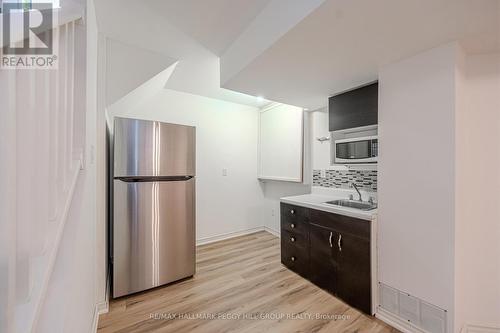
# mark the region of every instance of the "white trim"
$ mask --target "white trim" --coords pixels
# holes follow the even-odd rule
[[[280,238],[280,231],[275,230],[266,226],[264,226],[263,229],[265,231],[279,238]]]
[[[368,164],[374,164],[378,163],[378,157],[361,158],[357,158],[349,159],[339,158],[335,156],[335,164],[338,165],[345,165],[343,164],[354,165],[359,164],[363,165]],[[354,162],[356,161],[362,161],[360,162]]]
[[[281,181],[298,183],[302,183],[302,180],[298,178],[279,177],[277,176],[263,176],[259,175],[257,178],[262,181],[270,180],[275,181]]]
[[[109,294],[107,292],[106,297],[106,301],[104,302],[97,303],[94,308],[94,311],[92,324],[91,333],[96,333],[98,328],[99,315],[109,312],[109,305],[108,296]]]
[[[346,134],[358,132],[363,132],[367,131],[376,130],[378,129],[378,124],[374,124],[376,125],[369,125],[351,128],[333,131],[330,131],[330,133],[339,133]]]
[[[102,314],[108,313],[109,311],[109,286],[106,290],[105,301],[97,303],[96,306],[97,311],[99,315]]]
[[[404,333],[430,333],[425,331],[406,321],[399,318],[387,311],[380,307],[378,307],[375,314],[375,317],[381,320],[391,326],[399,330]]]
[[[109,284],[108,282],[106,290],[105,301],[96,303],[95,307],[94,308],[94,312],[91,331],[92,333],[96,333],[98,328],[99,315],[107,313],[109,312]]]
[[[108,313],[109,311],[109,301],[107,300],[103,302],[101,302],[96,304],[96,308],[99,315],[102,314]],[[108,293],[107,296],[108,298]]]
[[[261,108],[260,109],[260,113],[265,112],[282,105],[284,104],[276,102],[272,102],[268,104]]]
[[[93,318],[92,322],[91,333],[93,333],[97,332],[98,324],[99,315],[98,304],[96,304],[94,309]]]
[[[201,238],[196,240],[196,244],[197,246],[211,243],[236,237],[237,237],[254,233],[261,231],[268,231],[262,226],[260,227],[252,228],[239,231],[221,234],[218,235]]]
[[[378,283],[379,279],[378,274],[378,235],[377,228],[378,230],[377,216],[373,216],[370,222],[371,230],[371,251],[370,255],[371,265],[371,291],[372,305],[371,314],[375,315],[379,301],[379,288]]]
[[[351,142],[362,141],[366,141],[371,140],[378,139],[378,135],[372,135],[370,136],[365,136],[359,137],[349,138],[334,140],[334,143],[342,143]]]
[[[465,333],[500,333],[500,326],[498,325],[478,324],[469,324],[471,323],[464,325],[460,332]]]

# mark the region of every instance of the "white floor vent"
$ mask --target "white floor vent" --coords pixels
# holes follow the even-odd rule
[[[426,302],[409,294],[383,284],[379,282],[379,307],[388,312],[397,318],[407,323],[411,326],[418,329],[419,331],[433,333],[446,333],[446,311],[440,308]]]

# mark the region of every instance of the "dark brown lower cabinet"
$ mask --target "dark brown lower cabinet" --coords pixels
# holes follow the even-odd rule
[[[338,266],[337,261],[336,248],[330,245],[333,240],[336,236],[335,232],[329,229],[317,225],[311,224],[309,230],[310,243],[309,248],[310,253],[309,270],[309,280],[318,286],[335,294],[337,289],[337,282],[336,278]]]
[[[341,237],[340,251],[338,252],[339,268],[337,272],[337,284],[336,295],[347,303],[360,310],[366,313],[371,313],[371,270],[370,241],[365,239],[343,233]]]
[[[282,263],[289,268],[324,289],[335,295],[350,305],[368,314],[372,315],[371,302],[371,253],[370,238],[371,228],[370,221],[361,220],[331,213],[281,203],[281,253]],[[295,226],[300,228],[290,228],[290,214],[293,210],[292,218]]]

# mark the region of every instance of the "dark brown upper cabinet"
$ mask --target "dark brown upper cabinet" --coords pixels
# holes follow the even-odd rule
[[[374,125],[377,125],[378,121],[378,82],[377,82],[336,95],[329,98],[329,131],[335,131]]]

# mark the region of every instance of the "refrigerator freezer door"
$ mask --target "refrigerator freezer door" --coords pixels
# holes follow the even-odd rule
[[[114,180],[113,239],[112,249],[113,265],[113,297],[118,297],[155,287],[194,275],[195,271],[195,178],[186,181],[142,182],[127,182],[120,180]]]
[[[137,176],[141,177],[156,176],[195,176],[195,127],[151,121],[122,118],[117,117],[114,121],[114,177],[124,177]]]

